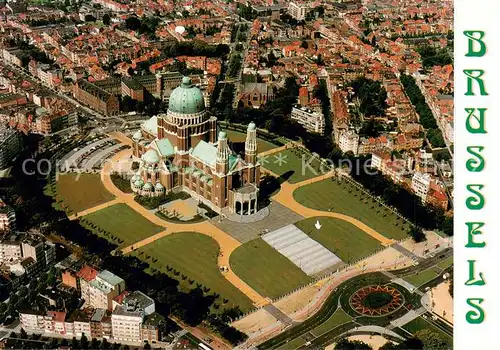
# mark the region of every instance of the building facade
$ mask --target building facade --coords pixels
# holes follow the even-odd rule
[[[12,165],[13,160],[22,150],[23,145],[21,136],[18,131],[13,129],[0,127],[0,171],[4,170],[8,168]]]
[[[325,120],[322,112],[316,111],[306,107],[294,106],[291,112],[291,118],[296,121],[304,127],[307,131],[323,135],[325,127]]]
[[[254,122],[248,126],[244,158],[236,154],[229,148],[227,134],[217,130],[217,119],[209,115],[206,109],[203,95],[199,88],[193,85],[189,77],[184,77],[181,86],[172,91],[167,114],[153,117],[142,125],[142,129],[133,135],[133,154],[140,163],[139,170],[131,179],[131,187],[134,193],[145,196],[158,196],[174,190],[184,191],[209,206],[218,213],[227,208],[230,212],[248,215],[257,213],[258,188],[260,180],[260,165],[257,160],[257,131]]]

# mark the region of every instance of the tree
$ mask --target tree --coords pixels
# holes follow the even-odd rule
[[[447,349],[451,346],[445,339],[441,338],[441,335],[428,329],[422,329],[424,330],[417,331],[414,335],[414,337],[421,340],[423,344],[423,349],[428,350],[432,350]]]
[[[26,331],[22,328],[21,328],[19,337],[22,339],[27,339],[28,337],[28,335]]]
[[[141,20],[138,18],[134,16],[127,18],[125,21],[126,28],[133,31],[138,31],[141,26]]]
[[[300,47],[305,49],[307,50],[309,46],[307,41],[305,40],[303,40],[300,46]]]
[[[110,25],[111,21],[111,17],[107,13],[103,15],[103,20],[102,18],[103,24],[104,24],[108,26]]]
[[[335,346],[334,350],[372,350],[371,346],[363,342],[359,341],[349,341],[349,340],[345,338],[338,342]]]
[[[381,350],[422,350],[423,348],[423,344],[421,340],[414,338],[409,338],[398,344],[395,344],[391,342],[388,342],[378,349]]]

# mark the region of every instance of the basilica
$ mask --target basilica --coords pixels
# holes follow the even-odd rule
[[[221,214],[224,210],[242,215],[251,215],[257,212],[260,175],[260,165],[257,160],[257,142],[256,127],[253,122],[248,125],[245,146],[244,157],[234,153],[229,146],[227,134],[223,131],[219,131],[216,118],[209,115],[206,109],[203,95],[199,88],[192,84],[190,78],[184,77],[181,85],[173,90],[170,96],[167,114],[154,116],[143,124],[133,136],[133,155],[140,163],[139,170],[131,179],[131,187],[134,193],[144,196],[159,196],[172,191],[184,191]]]

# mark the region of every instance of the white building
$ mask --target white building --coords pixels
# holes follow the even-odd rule
[[[291,116],[292,120],[296,121],[304,127],[307,131],[321,134],[322,135],[324,134],[325,124],[325,119],[322,112],[319,112],[306,107],[301,107],[297,105],[292,108]]]
[[[290,2],[289,4],[288,11],[291,16],[298,21],[304,20],[308,9],[309,7],[305,4],[299,4],[294,2]]]
[[[345,153],[350,151],[354,153],[354,155],[358,155],[359,135],[353,130],[346,130],[348,131],[344,131],[340,132],[338,139],[338,144],[340,149]]]
[[[95,308],[99,308],[112,310],[113,306],[113,299],[122,293],[125,289],[125,281],[121,278],[106,270],[104,270],[98,274],[94,280],[90,281],[88,288],[88,298],[86,305]]]
[[[420,197],[423,202],[425,202],[429,191],[432,180],[432,179],[431,175],[427,173],[415,172],[415,174],[413,175],[411,187],[412,189],[418,197]]]
[[[155,307],[154,300],[147,296],[143,292],[135,291],[125,297],[122,304],[116,306],[111,317],[113,338],[116,340],[137,342],[141,342],[143,337],[143,332],[142,328],[145,316],[150,315],[155,312]]]

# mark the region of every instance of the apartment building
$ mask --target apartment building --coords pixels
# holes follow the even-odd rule
[[[15,228],[16,220],[16,216],[15,212],[11,207],[7,205],[0,198],[0,232],[7,232]]]
[[[87,266],[83,266],[77,274],[78,279],[80,287],[81,296],[87,303],[90,299],[90,282],[94,280],[96,277],[98,273],[99,272],[95,269],[86,265]]]
[[[323,114],[321,111],[315,110],[297,105],[292,108],[291,116],[292,120],[296,121],[304,127],[307,131],[323,135],[325,127],[325,119]]]
[[[425,202],[431,185],[432,180],[432,176],[429,174],[416,171],[412,178],[411,188],[417,196],[421,198],[422,202]]]
[[[304,20],[306,15],[309,8],[308,5],[294,2],[290,2],[289,4],[288,11],[291,16],[298,21]]]
[[[0,127],[0,171],[8,169],[12,164],[13,159],[22,151],[23,145],[21,136],[19,132],[15,129],[7,128]]]
[[[143,330],[143,324],[146,316],[153,314],[155,311],[155,307],[154,300],[150,298],[141,292],[135,290],[135,292],[128,294],[123,300],[122,304],[116,306],[111,317],[112,321],[112,330],[113,338],[117,340],[139,342],[143,340],[143,332],[148,338],[159,337],[151,332],[151,323],[147,323]]]
[[[353,130],[346,130],[348,131],[343,131],[339,133],[338,142],[339,147],[344,153],[349,152],[349,151],[354,153],[354,155],[358,155],[358,148],[360,140],[360,138],[358,134]]]

